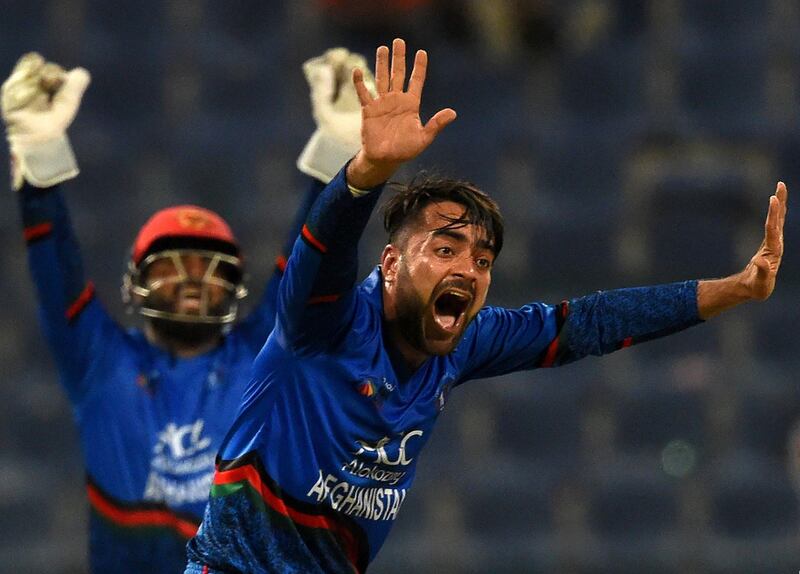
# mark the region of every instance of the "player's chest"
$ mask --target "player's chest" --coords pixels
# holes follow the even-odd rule
[[[330,410],[334,415],[338,413],[356,428],[368,430],[375,434],[399,436],[411,431],[430,428],[443,408],[456,376],[446,361],[430,361],[405,379],[399,377],[392,363],[384,352],[372,356],[331,361],[321,367],[329,376],[324,386],[314,382],[309,390],[313,393],[321,392],[325,395],[319,402],[322,409]],[[321,381],[321,372],[319,377],[312,377],[312,381]]]
[[[246,368],[242,365],[210,361],[206,364],[174,366],[157,362],[145,365],[132,361],[128,364],[122,363],[115,369],[102,374],[103,380],[96,382],[104,388],[84,410],[82,427],[92,434],[100,434],[108,439],[103,442],[129,456],[143,456],[164,455],[178,461],[209,448],[216,448],[233,419],[247,380]]]

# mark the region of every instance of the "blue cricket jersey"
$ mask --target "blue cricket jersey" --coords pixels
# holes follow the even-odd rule
[[[239,406],[250,375],[251,365],[273,326],[278,285],[284,264],[281,259],[260,303],[245,321],[236,324],[215,349],[194,358],[180,358],[148,343],[140,329],[126,331],[113,321],[95,297],[93,285],[84,278],[79,251],[62,196],[58,188],[38,189],[26,186],[19,195],[30,269],[37,292],[41,322],[78,425],[87,478],[87,492],[90,505],[90,564],[93,572],[172,574],[184,571],[186,560],[185,544],[199,526],[213,476],[215,456]],[[291,238],[297,235],[308,208],[323,186],[313,181]]]
[[[189,543],[187,573],[363,573],[384,542],[413,485],[417,461],[451,389],[467,380],[540,367],[557,366],[590,354],[607,353],[639,341],[671,333],[699,322],[695,282],[603,292],[555,305],[534,303],[515,309],[484,307],[468,327],[456,350],[445,356],[431,356],[407,380],[398,376],[384,341],[381,270],[377,267],[362,283],[355,285],[358,240],[380,192],[361,194],[348,189],[343,170],[318,198],[292,252],[279,292],[276,325],[254,365],[254,378],[246,392],[236,419],[222,446],[209,502],[199,532]]]

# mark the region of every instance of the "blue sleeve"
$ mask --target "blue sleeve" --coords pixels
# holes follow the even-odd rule
[[[298,210],[287,237],[281,254],[276,258],[274,271],[257,306],[253,309],[246,319],[236,327],[255,348],[259,349],[265,342],[274,325],[279,287],[284,273],[287,261],[286,256],[291,250],[294,243],[297,238],[313,204],[326,185],[315,178],[308,178],[309,183],[302,204]]]
[[[37,294],[40,320],[47,340],[56,362],[61,380],[73,405],[78,405],[89,390],[89,383],[86,376],[93,360],[97,358],[104,344],[114,335],[121,335],[121,330],[106,313],[95,297],[93,284],[85,280],[78,246],[63,198],[58,188],[38,189],[26,185],[18,192],[30,271]]]
[[[552,306],[538,303],[527,305],[517,310],[487,308],[481,311],[475,321],[474,327],[465,337],[463,355],[466,359],[462,380],[495,376],[519,370],[560,366],[590,355],[603,355],[632,345],[668,335],[700,323],[697,305],[697,280],[664,285],[603,291]]]
[[[358,268],[358,243],[382,190],[382,186],[361,192],[348,187],[345,175],[346,165],[320,194],[312,207],[295,243],[278,291],[276,335],[283,347],[303,345],[321,341],[331,342],[342,327],[348,323],[353,309],[353,297]]]

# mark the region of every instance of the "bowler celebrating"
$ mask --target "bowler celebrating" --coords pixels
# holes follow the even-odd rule
[[[405,90],[405,43],[395,39],[390,60],[387,46],[377,50],[375,98],[364,87],[362,70],[352,73],[362,107],[362,148],[318,197],[296,242],[279,289],[276,325],[254,365],[254,378],[244,395],[237,417],[222,446],[208,506],[199,532],[189,543],[187,573],[363,573],[381,547],[412,486],[417,461],[451,389],[467,381],[527,369],[562,365],[588,355],[599,355],[687,328],[744,301],[770,296],[783,251],[782,231],[788,193],[782,183],[770,200],[764,242],[743,272],[721,279],[601,292],[555,305],[532,303],[515,310],[484,306],[493,266],[503,244],[503,223],[495,201],[469,183],[449,180],[418,180],[388,201],[384,222],[390,237],[379,264],[363,282],[356,284],[358,242],[384,183],[402,163],[418,156],[457,115],[450,108],[439,111],[423,126],[418,115],[427,66],[427,54],[419,50]]]

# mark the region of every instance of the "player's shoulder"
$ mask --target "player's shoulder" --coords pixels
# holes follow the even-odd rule
[[[500,337],[504,338],[516,336],[523,330],[528,330],[532,327],[540,329],[542,325],[546,324],[553,313],[554,307],[540,302],[532,302],[517,308],[511,308],[496,306],[485,306],[478,313],[465,332],[465,339],[475,339],[481,341],[485,341],[487,337]]]

